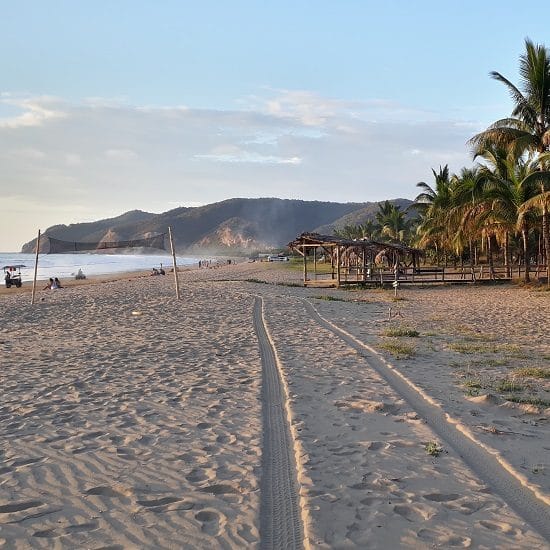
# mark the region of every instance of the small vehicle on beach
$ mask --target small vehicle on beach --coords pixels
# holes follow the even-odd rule
[[[22,285],[21,273],[20,269],[27,266],[21,264],[16,264],[18,265],[6,266],[3,267],[5,284],[6,288],[11,288],[12,285],[18,287],[19,289]]]

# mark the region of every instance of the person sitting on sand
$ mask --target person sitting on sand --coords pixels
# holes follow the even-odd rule
[[[55,279],[50,278],[50,289],[53,290],[58,289],[59,287],[57,282],[57,278]]]
[[[43,290],[50,289],[52,289],[52,284],[53,286],[54,282],[53,278],[49,278],[49,282],[48,283],[44,288]]]
[[[159,272],[158,271],[155,267],[152,269],[151,276],[155,276],[159,275]]]
[[[165,275],[165,271],[162,267],[162,265],[158,272],[160,276],[161,275]]]
[[[63,288],[58,278],[56,276],[54,279],[54,284],[57,285],[57,288]]]

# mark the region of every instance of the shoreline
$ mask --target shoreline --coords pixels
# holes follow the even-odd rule
[[[71,279],[67,278],[61,279],[62,288],[58,290],[77,287],[84,286],[115,282],[123,280],[131,281],[135,279],[146,278],[151,276],[150,271],[138,270],[134,271],[129,271],[106,274],[101,274],[88,276],[84,279]],[[0,284],[0,300],[4,297],[12,295],[28,294],[32,292],[33,282],[24,282],[20,288],[13,286],[7,289],[3,281]],[[49,279],[37,279],[36,284],[36,292],[50,292],[50,290],[43,288]],[[191,271],[198,268],[184,266],[178,267],[178,274],[188,271]],[[159,275],[159,277],[173,277],[173,268],[169,267],[166,271],[165,276]]]

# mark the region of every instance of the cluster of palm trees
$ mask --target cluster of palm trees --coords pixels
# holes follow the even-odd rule
[[[337,236],[350,239],[387,240],[394,242],[408,242],[411,238],[411,232],[413,225],[410,215],[399,206],[387,201],[379,204],[374,220],[367,220],[363,224],[353,225],[349,224],[335,231]]]
[[[490,75],[507,87],[514,101],[512,116],[497,121],[470,140],[476,162],[472,168],[464,168],[457,174],[450,174],[447,166],[435,171],[433,187],[422,181],[416,185],[423,191],[414,199],[419,218],[416,230],[416,245],[432,252],[437,256],[451,254],[474,263],[483,253],[492,272],[494,257],[499,257],[508,269],[515,262],[524,266],[524,279],[529,282],[530,262],[545,263],[548,277],[550,268],[550,51],[526,39],[525,52],[520,58],[521,89],[496,71]]]

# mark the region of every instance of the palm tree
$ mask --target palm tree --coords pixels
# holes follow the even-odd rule
[[[385,202],[379,205],[379,210],[376,214],[376,219],[380,228],[380,234],[387,237],[391,240],[402,242],[404,241],[410,226],[410,222],[406,219],[406,214],[400,207],[393,204],[386,200]]]
[[[525,44],[525,53],[520,56],[519,69],[521,80],[521,90],[496,71],[490,73],[493,78],[502,83],[508,88],[514,102],[514,106],[511,117],[496,121],[486,130],[473,137],[469,142],[474,146],[475,154],[481,153],[493,144],[513,149],[514,153],[518,158],[528,150],[541,160],[550,149],[550,52],[544,45],[536,45],[527,38]],[[543,237],[548,270],[550,247],[549,215],[548,208],[544,206],[544,197],[540,204],[542,215]],[[540,178],[540,193],[543,197],[549,188],[545,178]],[[540,170],[544,168],[541,163]]]
[[[451,235],[447,221],[449,213],[454,205],[452,185],[448,165],[440,167],[438,172],[432,169],[435,181],[434,188],[424,182],[417,183],[417,187],[421,188],[422,192],[415,198],[414,207],[422,215],[417,229],[417,245],[423,247],[434,246],[436,254],[436,263],[438,262],[440,249],[450,248]]]
[[[491,77],[505,85],[508,89],[514,102],[514,106],[511,117],[506,118],[496,121],[486,130],[474,136],[470,141],[477,153],[482,151],[492,144],[497,144],[503,146],[511,146],[520,154],[527,150],[541,153],[550,150],[550,52],[544,45],[536,45],[527,38],[525,44],[525,53],[520,56],[519,68],[522,91],[497,71],[490,72]]]
[[[550,224],[549,220],[550,204],[550,171],[537,171],[529,175],[530,182],[538,187],[538,194],[527,199],[519,208],[519,221],[523,220],[528,214],[534,210],[540,210],[542,217],[542,228],[543,240],[545,249],[547,285],[550,286]]]
[[[525,268],[524,280],[528,283],[530,279],[529,252],[529,232],[536,222],[532,215],[526,215],[520,216],[520,210],[523,204],[536,194],[533,178],[534,174],[538,173],[538,161],[531,158],[522,156],[518,158],[514,152],[494,144],[480,154],[487,164],[480,167],[479,172],[482,183],[482,191],[476,206],[478,215],[474,222],[480,227],[486,226],[486,230],[491,227],[492,235],[504,242],[506,265],[509,265],[509,235],[517,232],[521,235]]]

